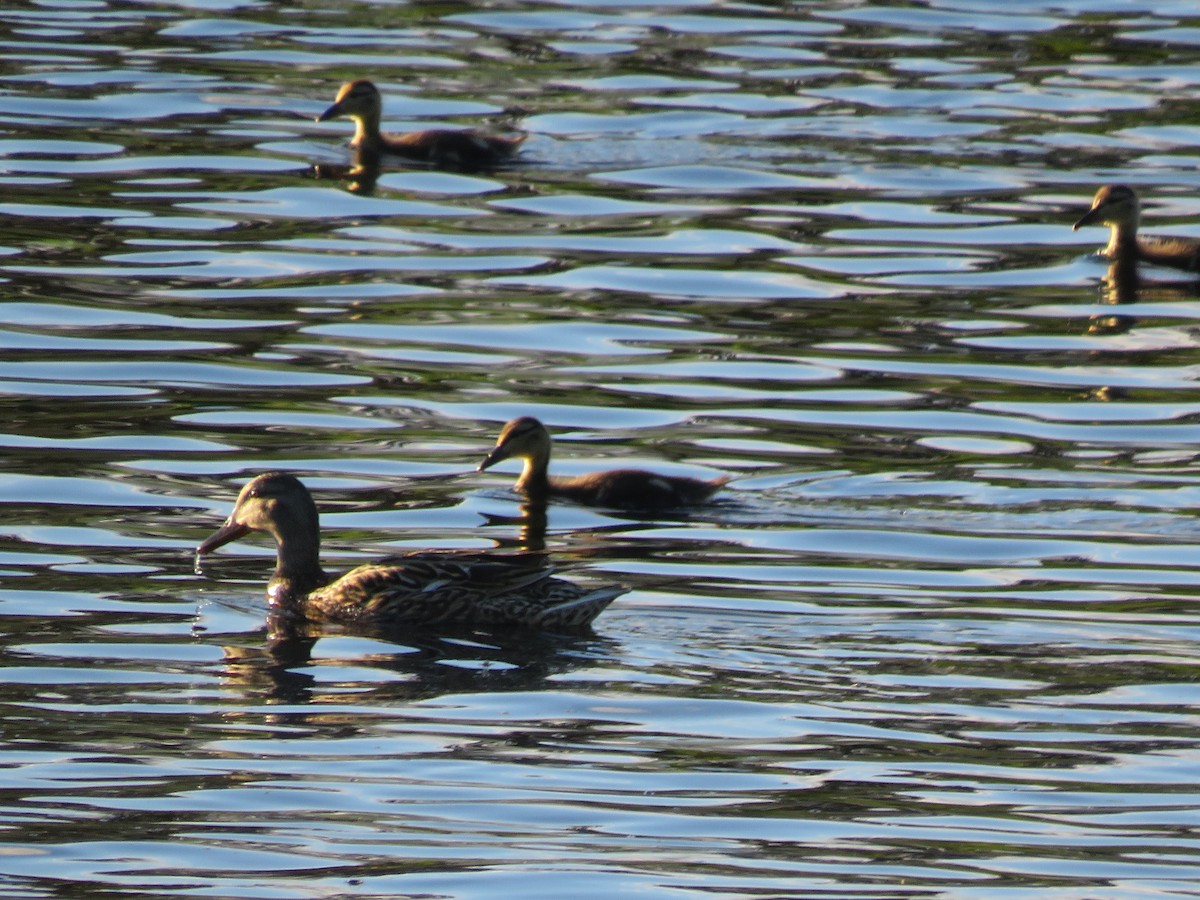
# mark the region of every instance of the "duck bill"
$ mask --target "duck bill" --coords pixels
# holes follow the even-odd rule
[[[1073,230],[1078,230],[1082,227],[1094,224],[1102,220],[1103,212],[1103,207],[1094,207],[1079,219],[1073,226]]]
[[[340,102],[335,102],[316,117],[315,121],[319,123],[335,118],[342,114],[342,106]]]
[[[485,458],[478,466],[476,471],[481,472],[502,461],[508,458],[508,454],[506,448],[497,445]]]
[[[231,516],[218,530],[197,547],[196,556],[202,556],[249,533],[251,529],[247,526],[234,520]]]

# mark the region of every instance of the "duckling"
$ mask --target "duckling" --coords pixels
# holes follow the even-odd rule
[[[358,567],[332,582],[319,563],[319,512],[307,488],[293,474],[271,472],[257,476],[244,486],[229,517],[220,528],[196,549],[198,558],[255,530],[271,534],[277,545],[276,568],[266,591],[273,611],[291,613],[309,621],[386,630],[435,626],[516,626],[554,630],[584,629],[626,588],[614,584],[589,590],[550,575],[553,571],[537,559],[469,554],[425,552],[390,558]]]
[[[1096,192],[1090,210],[1074,224],[1073,231],[1090,224],[1103,224],[1111,227],[1110,240],[1103,253],[1111,260],[1131,263],[1136,261],[1165,266],[1192,272],[1200,272],[1200,240],[1169,237],[1139,238],[1137,232],[1140,221],[1140,205],[1137,195],[1130,187],[1123,185],[1105,185]]]
[[[523,134],[512,137],[489,134],[475,130],[431,129],[399,134],[385,134],[380,131],[382,115],[382,98],[376,86],[368,80],[360,79],[343,84],[333,103],[315,119],[320,122],[343,115],[354,120],[357,130],[350,145],[365,154],[388,153],[441,166],[455,166],[465,168],[481,168],[495,165],[511,157],[528,136]]]
[[[729,481],[727,477],[704,480],[689,477],[664,475],[638,469],[620,469],[595,472],[573,477],[550,476],[547,471],[551,452],[551,438],[544,425],[534,417],[520,417],[507,423],[501,431],[494,448],[479,465],[477,471],[483,471],[505,459],[516,458],[524,460],[524,470],[514,486],[516,490],[527,495],[531,501],[543,503],[550,498],[562,498],[586,505],[633,509],[677,507],[702,503]]]

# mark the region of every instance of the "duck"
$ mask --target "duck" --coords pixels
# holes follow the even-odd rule
[[[319,519],[317,507],[307,487],[291,473],[273,471],[256,476],[241,489],[231,513],[219,529],[196,548],[197,561],[213,551],[254,531],[271,535],[277,546],[276,568],[266,590],[272,615],[283,612],[312,623],[359,627],[383,632],[436,626],[526,628],[562,631],[584,630],[626,588],[614,584],[588,589],[554,576],[543,555],[505,556],[482,553],[423,551],[360,566],[333,580],[322,568],[319,559]]]
[[[1200,239],[1165,237],[1139,238],[1137,233],[1140,222],[1140,204],[1135,190],[1125,185],[1113,184],[1100,187],[1094,197],[1090,210],[1075,222],[1073,231],[1088,225],[1102,224],[1111,228],[1110,240],[1102,254],[1110,260],[1127,263],[1145,262],[1200,274]]]
[[[380,131],[382,115],[382,97],[376,86],[369,80],[359,79],[342,84],[333,103],[315,119],[319,123],[342,115],[355,121],[356,131],[350,145],[362,154],[373,155],[387,153],[440,166],[456,166],[464,168],[483,168],[503,162],[514,155],[528,135],[522,134],[511,137],[486,133],[478,130],[429,129],[399,134],[387,134]]]
[[[560,477],[547,474],[551,452],[551,437],[543,423],[535,417],[523,416],[504,424],[494,447],[476,469],[481,472],[504,460],[514,458],[523,460],[524,468],[514,487],[534,502],[543,503],[552,498],[560,498],[585,505],[624,509],[668,508],[693,505],[705,502],[730,480],[727,476],[706,480],[683,476],[672,476],[639,469],[620,469],[599,471],[573,477]]]

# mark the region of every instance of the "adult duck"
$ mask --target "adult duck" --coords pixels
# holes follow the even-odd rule
[[[558,497],[586,505],[625,509],[659,509],[694,505],[706,501],[730,479],[723,477],[707,480],[683,476],[673,476],[637,469],[620,469],[600,471],[572,477],[551,476],[548,472],[552,442],[546,427],[535,417],[521,417],[508,422],[501,431],[495,446],[477,468],[483,471],[504,460],[512,458],[522,459],[524,466],[514,488],[536,503]]]
[[[1139,200],[1133,189],[1124,185],[1105,185],[1096,192],[1090,210],[1074,224],[1073,231],[1087,225],[1102,224],[1110,227],[1110,239],[1103,253],[1110,260],[1130,264],[1141,262],[1173,268],[1200,274],[1200,240],[1187,238],[1161,237],[1142,238],[1138,236],[1141,210]]]
[[[310,621],[391,630],[437,626],[524,627],[554,630],[583,629],[626,588],[610,585],[589,590],[559,578],[538,558],[428,552],[389,558],[378,563],[363,565],[332,581],[319,564],[319,513],[308,489],[293,474],[272,472],[257,476],[242,488],[232,512],[222,526],[196,549],[198,558],[255,530],[269,534],[277,544],[276,568],[266,591],[274,612],[291,613]]]
[[[388,153],[435,165],[468,168],[483,168],[500,163],[512,157],[528,135],[522,134],[511,137],[491,134],[477,130],[429,129],[399,134],[381,133],[382,98],[376,86],[368,80],[360,79],[343,84],[333,103],[315,119],[319,123],[342,115],[355,121],[356,131],[350,145],[364,155]]]

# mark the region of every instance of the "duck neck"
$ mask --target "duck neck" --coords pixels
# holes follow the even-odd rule
[[[313,529],[298,530],[290,534],[277,534],[277,564],[267,590],[269,601],[273,606],[284,606],[303,599],[312,591],[328,582],[328,577],[321,567],[319,561],[319,538],[314,525]]]
[[[356,128],[355,135],[351,142],[351,146],[366,150],[376,150],[382,145],[382,138],[380,130],[381,118],[381,112],[356,113],[353,117]]]
[[[1111,259],[1136,258],[1138,252],[1137,229],[1139,224],[1135,221],[1114,223],[1110,226],[1110,239],[1104,253]]]
[[[548,474],[548,469],[550,454],[549,448],[531,453],[523,459],[524,468],[515,486],[518,491],[533,499],[544,499],[550,492],[550,480]]]

